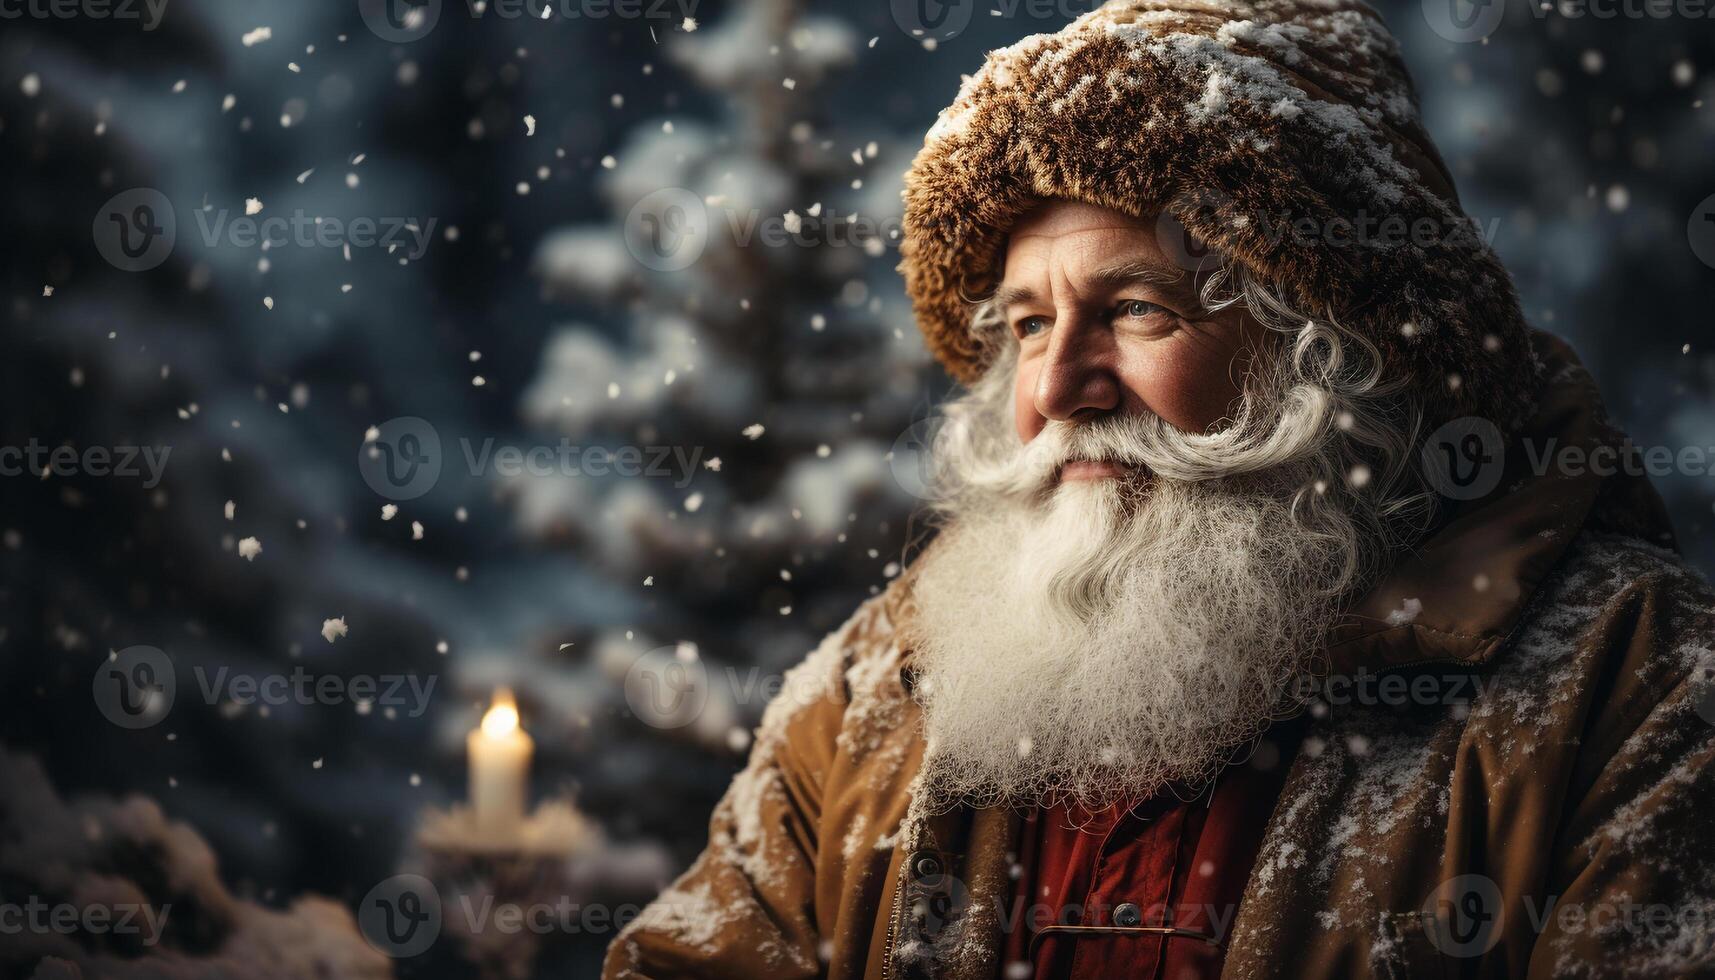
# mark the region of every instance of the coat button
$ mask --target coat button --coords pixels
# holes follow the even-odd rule
[[[928,852],[919,852],[911,857],[911,868],[915,877],[919,879],[934,878],[942,873],[942,864],[938,857]]]
[[[1128,902],[1119,904],[1114,910],[1113,921],[1117,926],[1126,927],[1135,927],[1141,925],[1142,917],[1140,906]]]

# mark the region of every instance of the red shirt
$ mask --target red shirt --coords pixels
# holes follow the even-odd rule
[[[1096,815],[1065,804],[1032,812],[1023,827],[1019,876],[1001,976],[1005,980],[1077,980],[1118,976],[1148,980],[1202,980],[1217,977],[1242,895],[1296,743],[1296,725],[1277,725],[1249,761],[1229,767],[1204,795],[1187,803],[1167,791],[1128,810],[1120,803]],[[1109,927],[1175,927],[1215,939],[1145,932],[1047,932],[1031,947],[1042,927],[1055,924]]]

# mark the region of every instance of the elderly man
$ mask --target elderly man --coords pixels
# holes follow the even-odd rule
[[[907,179],[902,271],[930,348],[964,385],[935,441],[941,533],[904,574],[798,666],[759,730],[750,761],[714,813],[707,852],[611,946],[607,977],[1046,977],[1715,975],[1715,649],[1715,594],[1677,559],[1658,499],[1640,477],[1569,462],[1625,448],[1604,418],[1592,380],[1560,341],[1526,327],[1506,273],[1460,209],[1447,171],[1425,133],[1395,44],[1371,10],[1352,0],[1123,0],[993,54],[934,126]]]

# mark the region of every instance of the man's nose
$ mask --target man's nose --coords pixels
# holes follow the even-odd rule
[[[1062,317],[1054,330],[1041,364],[1034,391],[1034,402],[1037,412],[1044,418],[1061,421],[1113,411],[1121,405],[1120,387],[1111,362],[1112,348],[1111,339],[1099,324],[1080,319],[1069,320]]]

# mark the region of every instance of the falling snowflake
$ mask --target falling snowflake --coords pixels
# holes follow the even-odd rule
[[[1408,598],[1403,601],[1402,607],[1389,612],[1387,619],[1388,624],[1394,626],[1410,624],[1416,620],[1421,613],[1423,608],[1421,600],[1416,598]]]

